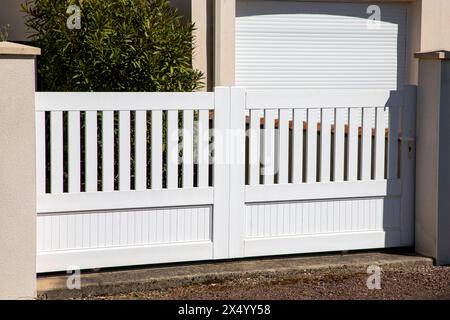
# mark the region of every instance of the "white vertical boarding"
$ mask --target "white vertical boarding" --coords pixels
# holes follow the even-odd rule
[[[86,177],[85,181],[86,185],[86,192],[97,192],[97,170],[98,166],[97,159],[97,111],[86,111],[85,115],[85,143],[86,161],[85,165],[86,171]]]
[[[178,121],[178,111],[174,110],[168,110],[167,113],[167,189],[174,189],[178,188],[178,163],[179,153],[178,142],[179,138]]]
[[[331,166],[331,125],[333,114],[333,109],[322,109],[321,111],[320,138],[321,136],[320,146],[321,156],[320,154],[321,159],[320,164],[320,182],[330,182],[331,172],[330,174]]]
[[[68,154],[69,180],[68,189],[69,193],[75,193],[80,192],[80,150],[81,152],[80,146],[81,142],[80,135],[80,111],[68,111]]]
[[[385,166],[385,125],[386,127],[385,111],[384,107],[380,108],[376,108],[376,123],[375,146],[375,173],[374,175],[376,180],[384,180]]]
[[[162,167],[163,163],[162,154],[162,141],[163,137],[162,124],[162,110],[156,110],[152,111],[151,124],[151,187],[153,190],[162,189]]]
[[[345,128],[345,115],[346,109],[342,108],[336,108],[335,111],[335,117],[334,140],[334,181],[344,181],[344,156],[345,158],[344,150]]]
[[[51,114],[51,129],[50,133],[51,139],[50,147],[51,161],[51,194],[63,193],[63,115],[62,111],[52,111]]]
[[[114,191],[114,111],[104,111],[102,118],[102,181],[102,191]]]
[[[135,151],[135,186],[136,190],[142,191],[147,189],[147,126],[146,111],[136,111],[135,118]]]
[[[45,124],[45,112],[36,112],[36,120],[35,118],[36,124],[36,190],[38,195],[46,193],[46,157],[45,153],[46,147]]]
[[[361,111],[361,109],[354,108],[350,108],[349,111],[348,139],[347,160],[348,158],[347,165],[348,180],[353,182],[357,181],[358,175],[358,138],[359,140],[358,133],[358,111]]]
[[[245,111],[245,89],[233,87],[231,90],[230,107],[229,111],[230,115],[230,120],[231,140],[229,145],[230,163],[230,193],[229,226],[229,258],[244,257],[245,215],[245,138],[246,118]]]
[[[198,179],[198,187],[208,187],[209,181],[209,110],[198,110],[198,128],[197,161],[198,171],[197,169]]]
[[[120,111],[119,114],[119,191],[126,191],[130,190],[130,149],[131,145],[130,138],[130,111]]]
[[[363,108],[362,127],[362,144],[361,167],[361,178],[364,182],[371,179],[372,148],[372,135],[373,113],[373,108]]]
[[[303,180],[303,122],[302,115],[304,111],[303,109],[293,109],[293,126],[292,141],[293,139],[292,146],[292,183],[297,184],[301,183]]]
[[[311,183],[317,182],[317,125],[320,109],[308,109],[307,118],[307,144],[306,151],[307,155],[306,172],[306,182]]]
[[[401,242],[403,246],[410,246],[414,245],[414,212],[415,176],[415,148],[416,126],[416,112],[417,86],[405,86],[405,99],[402,116],[402,137],[401,160],[401,181],[402,187],[401,210]]]
[[[275,122],[275,110],[271,109],[266,109],[264,112],[264,142],[263,161],[262,159],[263,167],[263,184],[268,185],[274,184],[275,166],[275,132],[274,128]]]
[[[394,180],[398,178],[398,142],[399,124],[400,108],[396,106],[389,108],[389,120],[388,151],[388,179]]]
[[[183,188],[193,188],[193,132],[194,134],[193,117],[194,113],[193,110],[183,110],[183,128],[182,132],[183,134],[183,159],[182,184]]]
[[[229,257],[229,225],[230,191],[229,153],[227,149],[226,133],[230,124],[230,89],[226,87],[216,87],[214,100],[214,145],[213,180],[214,191],[213,226],[213,258],[217,259]]]
[[[279,109],[279,115],[278,128],[279,136],[278,134],[279,141],[278,143],[279,149],[277,153],[278,161],[278,184],[287,184],[289,181],[289,119],[289,109]]]
[[[260,182],[260,115],[261,111],[253,109],[254,110],[250,110],[250,119],[249,142],[249,185],[258,185]]]

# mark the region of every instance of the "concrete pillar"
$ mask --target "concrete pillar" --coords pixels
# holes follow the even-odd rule
[[[450,52],[444,51],[427,52],[414,55],[419,59],[419,82],[418,91],[416,149],[417,153],[416,167],[416,251],[421,254],[435,258],[437,265],[450,264],[450,133]]]
[[[35,56],[40,54],[40,49],[8,42],[0,42],[0,199],[0,299],[30,299],[36,297],[36,220],[35,141]]]
[[[215,0],[215,15],[214,32],[215,36],[214,53],[214,86],[233,86],[235,82],[235,26],[236,4],[236,0]]]

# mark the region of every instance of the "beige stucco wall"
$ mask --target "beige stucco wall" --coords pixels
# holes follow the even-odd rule
[[[35,116],[34,105],[35,83],[35,61],[33,55],[26,55],[28,48],[7,48],[5,43],[0,43],[0,148],[1,152],[0,163],[0,293],[0,299],[24,299],[36,297],[36,190],[35,173]]]

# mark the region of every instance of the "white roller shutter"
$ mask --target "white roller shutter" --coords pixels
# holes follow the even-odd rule
[[[395,89],[404,84],[406,44],[406,6],[399,4],[386,4],[380,5],[381,20],[379,28],[369,27],[367,9],[370,4],[352,3],[330,3],[290,1],[237,0],[236,33],[236,85],[257,89],[268,88],[344,88],[377,89]]]

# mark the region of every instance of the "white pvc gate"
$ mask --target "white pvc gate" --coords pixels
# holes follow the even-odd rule
[[[342,250],[410,246],[413,242],[415,88],[408,87],[398,93],[380,90],[264,91],[247,91],[243,89],[219,87],[212,93],[36,93],[37,142],[38,238],[37,272],[60,271],[76,267],[81,269],[158,263]]]

